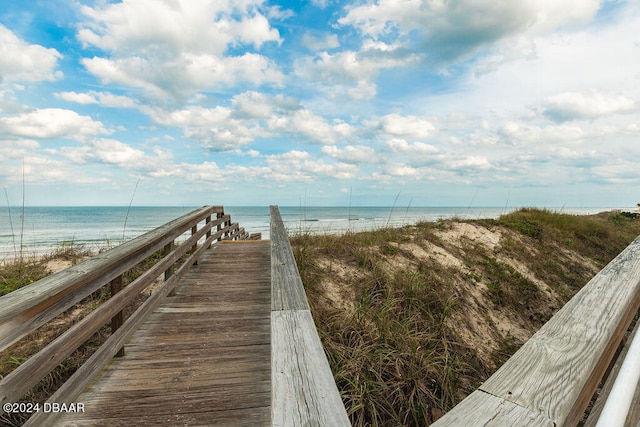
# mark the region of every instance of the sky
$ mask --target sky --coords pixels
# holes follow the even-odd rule
[[[208,205],[445,206],[634,207],[640,198],[640,0],[355,0],[267,1],[259,0],[0,0],[0,180],[6,205],[129,205],[191,206]]]

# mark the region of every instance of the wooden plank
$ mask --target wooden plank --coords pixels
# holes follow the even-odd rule
[[[4,349],[75,304],[90,294],[125,272],[179,236],[191,227],[193,222],[197,222],[220,209],[215,207],[203,207],[181,217],[110,250],[90,258],[58,273],[49,276],[32,284],[0,297],[0,352]]]
[[[264,407],[251,407],[247,408],[219,411],[207,425],[210,426],[217,426],[256,427],[255,420],[261,416],[264,411]],[[200,417],[198,413],[186,412],[182,412],[170,414],[159,414],[152,412],[148,413],[139,413],[137,419],[138,425],[149,426],[175,426],[204,425],[199,420]],[[89,426],[112,427],[120,427],[129,425],[131,421],[129,417],[111,417],[113,418],[99,420],[93,419],[78,420],[69,425],[77,427]]]
[[[272,333],[272,426],[350,426],[349,420],[319,339],[310,311],[306,310],[288,310],[284,311],[271,311]]]
[[[271,250],[272,280],[272,310],[308,310],[309,307],[303,284],[301,280],[285,228],[277,206],[270,206],[271,220],[270,228]]]
[[[271,218],[270,232],[271,246],[271,287],[272,375],[272,425],[283,426],[311,425],[316,426],[349,426],[350,423],[313,321],[304,289],[286,231],[277,206],[270,206]]]
[[[640,238],[638,238],[602,270],[489,379],[479,388],[488,396],[494,396],[542,415],[557,425],[576,425],[581,418],[588,403],[611,361],[621,340],[640,304]],[[455,416],[458,406],[449,412]],[[479,425],[487,420],[478,419]]]
[[[66,358],[110,319],[123,309],[129,302],[151,283],[163,271],[170,265],[174,264],[189,248],[190,240],[196,240],[207,230],[203,229],[196,235],[191,237],[187,242],[166,255],[164,259],[160,261],[127,286],[86,316],[56,339],[9,374],[0,380],[0,403],[18,401],[29,390]]]
[[[174,296],[164,299],[162,303],[132,335],[124,357],[115,359],[76,401],[85,403],[85,414],[65,414],[59,421],[60,425],[89,425],[93,426],[124,425],[267,425],[270,421],[271,376],[270,361],[270,248],[268,242],[257,241],[252,245],[218,245],[207,251],[182,279]],[[213,290],[223,297],[229,291],[231,299],[238,295],[244,296],[238,307],[231,304],[217,305],[217,310],[198,298],[199,290],[211,295]],[[228,271],[219,271],[221,265],[234,272],[234,285],[227,290],[224,282],[230,277]],[[207,249],[202,244],[197,251]],[[192,305],[203,310],[191,310]]]
[[[132,314],[116,332],[112,334],[102,346],[49,398],[48,402],[69,402],[74,400],[78,395],[93,379],[110,360],[113,355],[121,348],[136,328],[145,320],[147,315],[168,295],[181,277],[188,271],[190,267],[206,248],[208,244],[201,247],[185,261],[171,278],[165,282]],[[59,414],[39,412],[29,419],[28,425],[37,425],[49,422]]]
[[[473,425],[479,427],[487,426],[502,427],[510,426],[515,427],[557,427],[553,422],[537,411],[532,411],[509,401],[487,393],[481,390],[476,390],[452,410],[430,426],[435,427],[456,427]]]

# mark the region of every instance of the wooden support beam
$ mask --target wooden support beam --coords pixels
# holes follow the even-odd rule
[[[123,276],[121,275],[115,279],[110,282],[111,297],[114,297],[117,293],[121,291],[123,287]],[[121,310],[114,315],[111,321],[111,330],[112,334],[116,331],[122,326],[123,322],[123,311]],[[120,357],[124,356],[124,345],[115,355],[115,357]]]

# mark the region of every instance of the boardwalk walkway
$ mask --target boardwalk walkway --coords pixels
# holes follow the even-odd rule
[[[88,389],[75,400],[85,404],[85,413],[67,414],[58,421],[58,425],[128,425],[269,425],[271,416],[270,318],[271,306],[270,269],[270,241],[265,241],[222,242],[205,252],[198,262],[180,282],[173,296],[167,298],[134,334],[126,347],[126,356],[114,360]]]

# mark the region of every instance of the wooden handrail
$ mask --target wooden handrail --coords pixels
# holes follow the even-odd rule
[[[640,306],[640,236],[595,276],[494,374],[477,390],[437,421],[433,426],[460,426],[472,419],[475,425],[575,426],[582,417],[598,385],[607,371],[623,337]]]
[[[4,349],[109,282],[127,271],[153,253],[175,239],[191,227],[192,223],[201,219],[223,208],[203,207],[112,249],[8,294],[0,297],[0,352]]]
[[[139,326],[149,312],[170,292],[183,274],[214,241],[226,238],[248,238],[248,234],[239,232],[237,224],[231,224],[230,215],[225,215],[222,206],[208,206],[196,210],[106,252],[97,255],[57,274],[52,275],[0,298],[0,343],[4,349],[103,286],[119,280],[125,272],[156,252],[161,251],[163,258],[53,341],[5,377],[0,380],[0,402],[17,401],[42,378],[51,371],[100,328],[115,316],[158,277],[165,273],[165,281],[107,340],[48,401],[54,402],[69,401],[76,396],[123,345],[129,334]],[[192,235],[180,245],[175,245],[176,239],[190,229]],[[29,423],[42,422],[48,415],[36,414],[30,418]],[[190,250],[194,251],[174,273],[174,266]],[[203,220],[204,226],[197,228]],[[216,225],[217,232],[211,232]],[[203,244],[197,244],[204,237]],[[217,219],[210,218],[214,213]]]
[[[314,323],[288,238],[277,206],[270,206],[271,217],[270,234],[271,242],[272,294],[271,329],[272,393],[272,426],[351,426]]]

